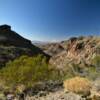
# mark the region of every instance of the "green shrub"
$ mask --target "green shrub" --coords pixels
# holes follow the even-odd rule
[[[14,86],[18,84],[23,84],[27,86],[33,86],[31,85],[35,82],[48,80],[57,79],[58,76],[56,71],[52,69],[53,70],[51,70],[46,62],[46,58],[41,55],[40,55],[36,57],[33,57],[23,56],[17,59],[6,64],[6,65],[0,72],[0,77],[5,83],[5,85]]]
[[[97,56],[95,56],[92,61],[92,62],[95,66],[95,67],[99,68],[98,67],[100,68],[100,55]]]
[[[93,80],[94,80],[100,76],[100,56],[98,55],[99,56],[95,56],[92,60],[92,65],[94,66],[88,66],[88,73],[87,77]]]
[[[89,66],[87,73],[87,76],[85,76],[91,80],[94,80],[100,75],[99,72],[98,73],[95,67],[96,66],[91,66],[93,67]]]
[[[77,66],[74,64],[67,64],[63,71],[63,80],[66,79],[72,78],[73,77],[77,75],[78,73],[78,66]]]

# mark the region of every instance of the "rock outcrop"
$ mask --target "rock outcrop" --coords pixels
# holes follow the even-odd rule
[[[65,49],[55,55],[51,57],[50,62],[52,64],[58,67],[58,68],[62,68],[67,65],[73,63],[78,64],[91,65],[91,58],[92,60],[94,56],[99,55],[100,55],[100,37],[96,37],[90,36],[91,37],[86,37],[72,38],[64,42],[64,41],[59,44]]]

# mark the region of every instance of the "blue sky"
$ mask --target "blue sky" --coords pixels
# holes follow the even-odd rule
[[[66,39],[72,36],[87,35],[100,35],[100,0],[0,0],[0,24],[8,24],[12,26],[12,29],[19,33],[21,35],[31,40],[48,41],[56,41]]]

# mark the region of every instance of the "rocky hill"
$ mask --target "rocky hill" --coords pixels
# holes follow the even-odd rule
[[[63,41],[58,43],[47,44],[41,47],[46,53],[51,55],[52,56],[50,60],[50,64],[52,64],[58,67],[58,68],[62,68],[67,65],[69,64],[76,63],[74,64],[87,65],[91,65],[91,60],[94,56],[99,55],[100,55],[100,37],[90,36],[86,37],[73,37],[68,40]]]
[[[47,43],[49,44],[39,45],[38,44],[39,48],[41,48],[46,54],[50,54],[48,55],[53,56],[60,53],[60,52],[64,51],[64,47],[61,45],[59,44],[61,43]]]
[[[1,25],[0,28],[0,63],[1,67],[3,65],[10,60],[16,59],[15,58],[20,56],[23,55],[27,55],[31,56],[33,55],[42,54],[46,56],[49,56],[47,55],[39,48],[33,45],[30,40],[28,40],[24,38],[17,33],[15,31],[11,30],[11,26],[7,25]]]

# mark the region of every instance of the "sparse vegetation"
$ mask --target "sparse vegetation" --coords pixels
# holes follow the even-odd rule
[[[96,56],[95,56],[92,61],[92,62],[97,69],[99,68],[100,70],[100,55]]]
[[[92,66],[88,66],[87,69],[88,67],[87,75],[88,73],[87,77],[92,80],[94,80],[100,76],[100,56],[98,55],[99,56],[95,56],[92,60]]]
[[[65,78],[63,79],[71,78],[76,76],[80,76],[85,77],[91,80],[94,80],[100,76],[100,56],[95,56],[92,60],[91,65],[86,65],[88,66],[84,65],[83,64],[82,68],[80,64],[73,64],[73,63],[65,66],[67,67],[64,69],[64,76]]]
[[[90,67],[92,66],[90,66],[88,69],[87,74],[87,76],[85,76],[91,80],[95,80],[97,77],[98,79],[98,77],[100,74],[96,69],[95,66]]]

